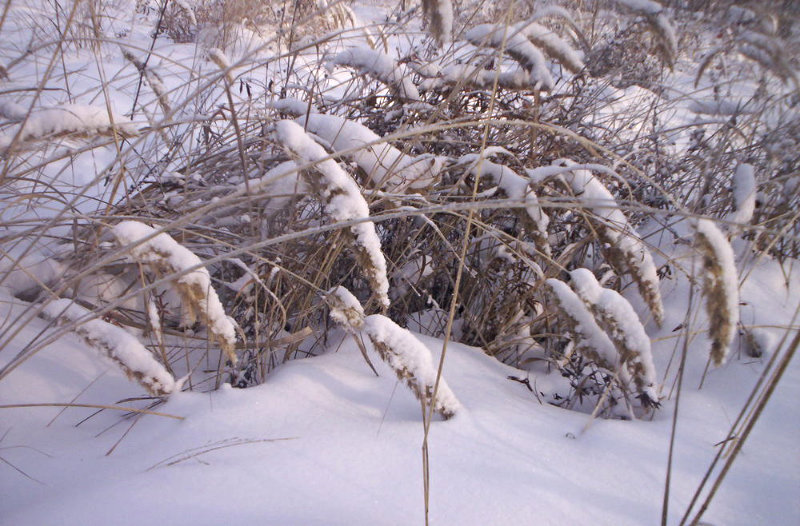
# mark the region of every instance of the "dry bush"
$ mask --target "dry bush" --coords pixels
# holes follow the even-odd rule
[[[77,291],[82,280],[107,274],[124,280],[123,300],[95,304],[125,324],[162,326],[151,346],[156,356],[178,374],[193,371],[197,389],[227,381],[242,387],[265,381],[270,371],[288,359],[320,353],[328,343],[327,291],[342,286],[353,293],[369,318],[379,312],[399,326],[442,337],[452,300],[457,297],[452,337],[516,366],[537,369],[543,363],[570,376],[574,386],[593,384],[591,398],[597,401],[610,383],[603,377],[616,373],[615,396],[640,395],[643,407],[658,403],[650,370],[611,328],[611,315],[589,304],[621,360],[587,344],[574,319],[564,315],[545,283],[582,267],[601,277],[605,289],[639,291],[651,313],[638,313],[648,330],[662,320],[659,279],[684,267],[669,260],[659,268],[652,243],[672,238],[671,216],[702,215],[723,220],[738,206],[729,182],[740,163],[754,166],[756,197],[752,219],[739,232],[754,248],[779,257],[797,256],[797,195],[797,137],[800,128],[796,96],[767,89],[783,69],[751,59],[721,68],[720,60],[733,56],[733,47],[711,55],[697,76],[725,86],[740,80],[757,84],[750,98],[730,106],[734,94],[708,88],[708,99],[676,91],[666,80],[693,63],[688,43],[708,38],[707,29],[687,10],[630,11],[593,4],[566,1],[562,7],[527,4],[517,11],[460,8],[448,47],[425,40],[418,45],[375,50],[376,41],[360,30],[315,27],[316,6],[301,1],[293,12],[265,2],[169,2],[161,30],[176,41],[196,41],[207,49],[197,55],[204,72],[159,95],[154,69],[136,52],[125,61],[127,78],[147,79],[165,117],[114,143],[112,164],[95,181],[115,181],[93,211],[76,213],[69,197],[47,194],[63,211],[42,229],[63,245],[57,256],[65,271],[58,276],[41,276],[37,290]],[[227,366],[207,337],[231,353],[233,340],[183,326],[166,289],[181,270],[152,262],[152,275],[142,281],[137,265],[104,235],[109,226],[131,218],[154,224],[202,260],[220,303],[241,327],[237,365]],[[33,140],[31,150],[9,151],[4,169],[17,186],[4,183],[2,201],[17,204],[25,181],[42,181],[56,163],[82,154],[70,151],[53,160],[50,146]],[[210,48],[227,48],[243,25],[280,27],[265,46],[229,63]],[[369,30],[385,43],[408,38],[412,12],[399,13]],[[668,117],[678,111],[710,116],[669,130]],[[763,48],[798,40],[791,33],[771,36],[761,31]],[[140,4],[140,12],[155,24],[161,14],[151,4]],[[390,362],[391,344],[376,337],[378,352]],[[430,19],[448,2],[425,2]],[[185,303],[202,302],[201,291],[183,292]],[[202,38],[203,27],[216,24],[220,32]],[[721,349],[732,333],[712,336]],[[429,382],[415,390],[425,401]],[[23,238],[23,232],[7,236],[9,244]],[[727,21],[723,8],[709,15]],[[18,124],[6,119],[1,134]],[[670,35],[671,27],[682,27],[677,40]],[[448,31],[433,23],[443,41]],[[734,34],[742,24],[728,21]],[[109,148],[92,142],[86,149]]]

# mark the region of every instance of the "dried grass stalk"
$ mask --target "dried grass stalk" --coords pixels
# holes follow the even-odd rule
[[[216,292],[212,286],[208,270],[202,267],[187,271],[187,269],[202,264],[201,260],[189,250],[182,246],[166,233],[160,233],[143,242],[138,242],[158,232],[153,228],[137,221],[124,221],[113,227],[112,231],[122,247],[139,243],[128,250],[134,260],[146,266],[159,275],[164,276],[174,276],[172,284],[181,297],[186,321],[191,325],[199,318],[207,327],[210,338],[218,344],[233,364],[238,361],[234,350],[236,342],[236,331],[235,322],[227,316]]]
[[[276,135],[279,142],[292,154],[307,163],[313,163],[313,169],[320,177],[308,177],[308,183],[325,205],[325,212],[335,221],[346,221],[354,219],[369,218],[369,207],[357,184],[335,161],[331,160],[325,150],[308,135],[301,126],[292,121],[281,121],[276,124]],[[381,249],[381,242],[376,232],[374,222],[364,221],[351,226],[347,231],[352,235],[352,244],[357,258],[382,306],[387,309],[390,304],[388,293],[389,286],[385,259]]]
[[[701,254],[703,263],[703,292],[706,299],[706,309],[709,320],[709,336],[712,342],[711,357],[715,365],[719,366],[726,361],[739,319],[738,273],[735,264],[733,249],[725,236],[712,221],[705,219],[698,219],[696,223],[695,245]]]
[[[174,378],[135,337],[122,328],[98,319],[89,319],[71,329],[80,336],[87,345],[97,350],[117,363],[129,378],[136,381],[155,396],[166,396],[173,392],[176,386]],[[44,307],[43,314],[63,325],[93,316],[91,312],[67,299],[58,299]]]
[[[123,49],[122,51],[124,58],[130,62],[145,78],[158,99],[157,100],[163,111],[164,115],[168,115],[171,111],[170,101],[161,77],[155,70],[149,67],[131,53],[129,50]]]

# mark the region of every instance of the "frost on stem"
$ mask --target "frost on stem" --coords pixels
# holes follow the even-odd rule
[[[160,233],[152,237],[158,230],[137,221],[124,221],[113,227],[112,231],[121,246],[135,245],[128,249],[133,259],[139,263],[145,265],[160,276],[172,276],[171,283],[180,295],[185,318],[192,325],[197,319],[198,312],[212,339],[217,342],[233,364],[238,361],[235,352],[236,334],[235,323],[227,315],[212,285],[208,270],[204,267],[189,269],[202,264],[201,260],[189,250],[182,246],[166,233]]]
[[[90,319],[86,321],[78,321],[92,316],[92,312],[66,299],[59,299],[44,306],[43,313],[50,319],[57,320],[59,324],[78,323],[72,330],[83,339],[87,345],[99,351],[117,363],[130,379],[134,379],[154,396],[167,396],[175,390],[175,381],[172,376],[135,337],[123,329],[99,319]]]
[[[94,136],[117,136],[127,138],[138,135],[138,130],[134,124],[125,117],[110,112],[104,107],[99,107],[75,104],[67,104],[59,106],[35,110],[30,115],[24,122],[11,127],[4,133],[0,133],[0,154],[10,148],[15,137],[19,134],[15,148],[20,148],[31,142],[68,136],[83,138],[90,138]]]
[[[331,319],[341,326],[350,334],[366,334],[383,361],[389,365],[414,393],[423,405],[423,410],[434,404],[434,410],[446,419],[451,417],[460,409],[460,404],[444,380],[440,378],[436,401],[432,400],[436,379],[438,374],[429,349],[423,344],[408,330],[400,327],[387,317],[380,314],[365,316],[362,306],[352,293],[342,285],[329,290],[325,299],[329,306]]]
[[[549,256],[550,250],[547,231],[549,223],[549,218],[544,212],[539,204],[537,194],[529,187],[529,180],[521,176],[508,167],[492,162],[478,154],[466,154],[459,159],[459,164],[468,163],[468,170],[475,177],[487,177],[493,180],[504,192],[510,199],[524,201],[526,214],[524,218],[532,227],[531,232],[538,249]]]
[[[660,291],[660,282],[652,256],[635,230],[619,207],[612,195],[598,179],[588,170],[576,169],[563,174],[564,179],[570,187],[577,200],[592,212],[594,224],[602,241],[608,245],[604,251],[609,262],[619,274],[628,273],[637,285],[640,294],[647,304],[658,326],[663,323],[663,306]],[[560,160],[567,167],[575,163],[568,160]]]
[[[352,67],[358,69],[360,73],[372,76],[384,83],[402,100],[419,101],[420,97],[418,90],[405,70],[390,57],[382,52],[364,47],[352,47],[336,55],[332,61],[336,65]]]
[[[657,377],[652,355],[650,340],[633,308],[627,300],[614,290],[603,288],[589,269],[582,268],[570,272],[572,288],[593,314],[598,324],[607,334],[617,350],[622,366],[626,367],[635,385],[644,406],[659,406],[658,395],[656,391]]]
[[[429,349],[423,344],[409,331],[399,326],[387,317],[377,314],[365,317],[364,331],[370,339],[380,356],[397,374],[398,379],[403,380],[423,404],[423,409],[427,409],[433,402],[433,410],[446,419],[453,417],[460,408],[460,404],[443,378],[439,380],[439,384],[435,401],[433,397],[437,371]]]
[[[709,320],[709,336],[712,342],[711,357],[715,365],[719,366],[726,361],[739,317],[738,273],[735,264],[733,249],[725,236],[712,221],[705,219],[698,219],[696,223],[695,244],[702,256],[703,264],[703,292],[706,299],[706,309]]]
[[[355,181],[334,161],[330,159],[326,151],[306,133],[301,126],[292,121],[284,120],[275,124],[275,132],[278,140],[286,149],[305,163],[313,163],[313,169],[321,176],[317,178],[309,178],[308,183],[324,203],[325,212],[335,221],[346,221],[356,219],[366,219],[370,217],[368,205]],[[353,236],[355,251],[375,293],[384,309],[389,307],[387,268],[380,241],[372,221],[363,221],[350,226],[349,231]]]
[[[502,24],[482,24],[471,28],[464,37],[472,44],[476,46],[489,46],[507,54],[530,72],[530,84],[546,91],[553,89],[555,83],[547,67],[544,54],[514,27],[509,27]]]

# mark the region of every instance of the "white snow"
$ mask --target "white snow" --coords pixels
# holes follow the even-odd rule
[[[599,326],[585,304],[577,294],[571,290],[567,284],[555,278],[550,278],[545,281],[556,295],[561,306],[576,323],[575,330],[584,341],[575,343],[578,347],[585,346],[597,353],[605,362],[606,366],[614,370],[620,365],[619,356],[612,342],[604,331]],[[623,368],[621,377],[626,378]]]
[[[399,326],[386,316],[375,314],[366,317],[364,330],[371,340],[385,344],[388,351],[386,358],[395,371],[408,371],[410,377],[407,381],[415,383],[427,397],[432,396],[437,377],[437,369],[434,365],[430,350],[416,337],[409,331]],[[461,406],[444,379],[440,378],[434,406],[436,411],[452,415],[457,414]]]
[[[635,266],[637,275],[637,283],[641,291],[644,287],[653,295],[655,304],[651,309],[656,322],[660,325],[663,317],[660,292],[660,281],[653,258],[635,228],[631,225],[606,187],[588,170],[575,169],[562,175],[565,181],[569,184],[577,199],[608,227],[603,231],[609,243],[620,250],[625,256],[627,265]],[[555,161],[568,167],[575,164],[569,160]]]
[[[616,291],[602,287],[597,281],[594,275],[589,269],[581,268],[569,272],[576,293],[584,302],[588,308],[599,313],[604,328],[612,340],[624,343],[625,348],[634,352],[633,356],[618,346],[617,351],[624,359],[629,368],[634,365],[641,366],[643,383],[642,390],[653,401],[658,401],[659,397],[656,388],[658,380],[652,354],[651,341],[631,304]]]
[[[407,71],[384,53],[365,47],[351,47],[333,57],[333,64],[358,68],[363,74],[370,74],[393,88],[401,98],[413,101],[420,101],[420,96]]]
[[[497,49],[501,49],[525,67],[530,69],[530,79],[531,85],[538,85],[542,89],[548,91],[553,89],[555,83],[547,67],[545,58],[541,51],[528,40],[525,36],[514,29],[500,24],[482,24],[473,27],[465,33],[465,38],[475,46],[490,46]]]
[[[305,114],[307,108],[303,107],[302,116],[296,121],[309,132],[316,135],[329,144],[334,151],[343,153],[351,157],[373,182],[379,188],[396,191],[406,188],[423,188],[431,185],[441,167],[435,158],[427,156],[414,157],[403,153],[366,127],[357,122],[333,115],[317,113]]]
[[[744,225],[749,223],[752,219],[756,203],[756,183],[753,166],[746,163],[740,163],[737,166],[733,176],[732,183],[733,202],[734,204],[733,211],[726,216],[725,220]]]
[[[716,283],[719,279],[725,293],[726,309],[731,326],[735,327],[739,320],[739,291],[738,274],[733,249],[725,236],[712,220],[705,219],[697,219],[696,228],[698,234],[703,236],[710,245],[712,249],[716,263],[720,267],[722,272],[721,276],[707,276]],[[736,331],[731,329],[728,342],[722,342],[725,349],[725,355],[722,359],[723,363],[730,353],[730,346]]]
[[[518,31],[529,39],[536,45],[540,47],[552,57],[557,59],[569,70],[575,72],[580,71],[584,66],[581,54],[571,46],[555,32],[535,22],[524,22],[514,26],[514,31]]]
[[[0,151],[4,150],[11,146],[15,136],[19,133],[18,145],[28,141],[49,138],[63,134],[81,134],[90,136],[96,134],[108,134],[114,131],[123,137],[131,137],[139,134],[136,125],[126,118],[114,113],[109,114],[108,110],[103,107],[75,104],[65,104],[55,107],[38,109],[32,112],[24,124],[18,124],[9,128],[0,135]],[[13,106],[12,113],[19,113]]]
[[[546,235],[549,222],[549,218],[544,212],[539,204],[537,194],[529,187],[529,180],[521,176],[511,169],[503,165],[491,161],[484,158],[492,152],[484,152],[484,154],[466,154],[459,159],[458,164],[468,164],[468,170],[475,176],[485,176],[491,178],[506,194],[510,199],[524,201],[527,213],[539,231]]]

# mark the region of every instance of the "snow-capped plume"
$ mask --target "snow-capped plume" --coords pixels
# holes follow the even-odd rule
[[[433,393],[436,382],[437,372],[429,349],[423,344],[409,331],[399,326],[387,317],[378,314],[366,316],[364,330],[383,360],[394,369],[399,379],[403,380],[427,409],[433,403],[434,410],[446,419],[454,416],[460,407],[458,400],[448,386],[444,379],[440,379],[436,399],[433,400]]]
[[[423,12],[427,22],[429,30],[439,42],[441,44],[449,43],[452,39],[454,12],[452,0],[423,0]]]
[[[90,138],[97,135],[104,136],[117,136],[127,138],[138,135],[138,129],[129,119],[114,113],[109,114],[108,110],[104,107],[75,104],[66,104],[60,106],[45,108],[33,111],[20,130],[21,123],[9,128],[4,132],[0,134],[0,152],[10,147],[15,136],[19,135],[16,148],[24,147],[29,142],[66,136],[73,136],[77,138]]]
[[[572,335],[575,345],[574,349],[598,362],[598,364],[612,371],[619,371],[620,379],[624,384],[630,378],[625,367],[620,367],[621,361],[614,345],[607,335],[600,327],[587,307],[577,294],[571,290],[567,284],[557,279],[551,278],[545,282],[551,291]]]
[[[732,184],[733,204],[733,211],[724,218],[728,221],[743,225],[747,224],[751,221],[755,209],[756,199],[756,183],[753,166],[746,163],[740,163],[737,167],[733,176]]]
[[[511,169],[503,165],[495,163],[477,154],[466,154],[459,159],[459,164],[468,164],[468,170],[474,176],[488,177],[494,181],[505,193],[510,199],[524,201],[528,218],[533,226],[533,232],[538,249],[549,255],[550,249],[547,239],[547,230],[549,223],[549,218],[544,212],[539,204],[537,194],[529,187],[529,180],[521,176]],[[489,155],[488,150],[483,156]]]
[[[364,326],[365,313],[359,301],[349,290],[342,286],[337,286],[327,292],[326,299],[330,309],[330,315],[331,319],[345,328],[348,332],[353,333],[361,330]]]
[[[321,177],[307,181],[325,203],[325,212],[335,221],[346,221],[354,219],[365,219],[370,217],[368,205],[355,181],[334,161],[329,156],[322,146],[313,140],[296,122],[285,120],[275,124],[275,132],[278,140],[286,149],[305,163],[314,163],[313,168]],[[373,289],[383,307],[389,307],[387,268],[380,241],[372,221],[365,221],[352,225],[348,230],[353,234],[356,252]]]
[[[584,64],[580,53],[569,45],[566,41],[553,31],[535,22],[524,22],[514,26],[514,31],[518,31],[530,40],[535,45],[546,52],[551,57],[558,60],[565,67],[572,72],[577,72],[584,68]]]
[[[736,268],[733,249],[725,236],[712,221],[705,219],[697,219],[695,243],[702,256],[703,266],[703,290],[706,300],[706,309],[709,321],[709,336],[712,342],[711,357],[716,365],[721,365],[726,361],[739,317],[738,273]]]
[[[343,153],[352,158],[374,183],[379,188],[394,192],[407,188],[416,189],[431,186],[442,166],[435,157],[411,156],[403,153],[366,127],[356,122],[334,115],[315,113],[305,114],[307,108],[303,108],[301,115],[296,121],[308,131],[316,135],[329,144],[334,151]]]
[[[208,270],[204,267],[189,269],[202,264],[199,258],[164,232],[156,234],[157,230],[138,221],[123,221],[112,228],[113,233],[123,248],[133,245],[127,249],[134,260],[149,267],[155,273],[161,276],[173,275],[172,284],[181,296],[184,315],[189,324],[193,324],[199,312],[201,321],[207,326],[209,334],[220,346],[234,365],[238,361],[235,353],[236,333],[235,322],[227,316],[216,292],[212,286]]]
[[[616,348],[622,363],[627,369],[645,406],[658,405],[657,377],[652,355],[650,338],[646,333],[634,309],[626,299],[614,290],[603,288],[590,270],[582,268],[570,272],[572,288],[592,313],[599,326],[605,331]]]
[[[328,291],[324,298],[330,309],[330,318],[340,325],[349,333],[355,335],[361,333],[366,334],[383,361],[389,365],[414,393],[425,409],[434,404],[434,410],[446,419],[454,415],[461,406],[443,379],[440,379],[436,400],[432,400],[438,374],[429,349],[409,331],[399,326],[387,317],[379,314],[366,316],[360,303],[354,295],[342,285]],[[366,350],[362,348],[366,361],[372,366],[366,354]]]
[[[545,58],[541,51],[535,46],[522,34],[512,27],[508,27],[502,24],[482,24],[472,28],[465,34],[465,38],[472,44],[476,46],[488,46],[502,50],[523,66],[530,71],[530,81],[532,86],[538,85],[540,89],[547,91],[553,89],[555,83],[547,67]]]
[[[172,376],[135,337],[122,328],[99,319],[91,319],[93,313],[68,299],[59,299],[44,306],[43,312],[48,318],[57,320],[59,324],[76,323],[78,324],[71,330],[81,337],[88,346],[99,351],[116,362],[129,378],[135,380],[155,396],[167,396],[175,390],[175,381]]]
[[[658,326],[663,322],[663,308],[660,290],[660,282],[652,256],[637,232],[620,209],[613,196],[603,184],[588,170],[576,169],[563,174],[564,180],[570,187],[576,199],[593,214],[594,223],[602,240],[609,245],[605,253],[610,264],[621,274],[627,272],[637,285],[640,294],[647,304]],[[574,162],[565,159],[554,162],[566,167],[575,166]]]
[[[410,76],[403,67],[398,64],[389,56],[381,52],[364,47],[354,47],[337,54],[333,59],[333,64],[356,68],[363,74],[370,75],[387,84],[400,99],[405,100],[418,101],[420,98],[419,93]]]
[[[223,71],[228,82],[232,83],[234,79],[232,74],[230,61],[225,53],[220,48],[213,48],[207,51],[209,59]]]

